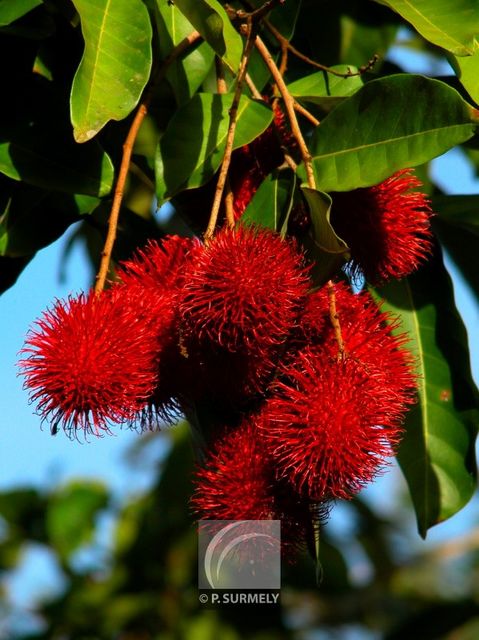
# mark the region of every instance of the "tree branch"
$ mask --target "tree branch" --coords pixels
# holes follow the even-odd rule
[[[313,189],[317,189],[312,164],[312,158],[299,126],[294,107],[294,99],[291,95],[272,56],[264,43],[260,37],[256,35],[255,45],[270,71],[281,95],[283,99],[285,107],[290,123],[292,133],[298,144],[303,162],[306,170],[308,186]]]
[[[119,215],[123,198],[126,180],[130,165],[133,148],[140,127],[148,111],[154,91],[165,75],[168,68],[180,55],[201,38],[199,32],[193,31],[177,45],[163,62],[156,77],[147,90],[143,99],[139,105],[123,146],[123,152],[108,223],[108,228],[104,246],[101,256],[100,266],[96,279],[94,291],[97,295],[101,293],[105,285],[108,273],[113,248],[116,237]]]
[[[288,50],[294,55],[303,61],[312,66],[326,72],[339,77],[347,77],[360,76],[373,67],[379,59],[379,56],[376,54],[364,65],[359,68],[357,72],[352,72],[349,68],[347,72],[339,72],[310,58],[295,48],[268,20],[264,20],[264,23],[268,29],[278,42],[282,51],[282,56],[284,56],[284,49]]]
[[[242,93],[243,83],[245,77],[250,55],[254,44],[254,31],[251,19],[248,20],[245,26],[246,34],[246,41],[236,81],[236,85],[232,104],[229,113],[230,117],[225,149],[222,163],[216,186],[214,199],[207,228],[204,234],[204,238],[205,242],[209,242],[213,237],[216,226],[221,203],[227,179],[228,170],[230,165],[236,127],[239,102]]]

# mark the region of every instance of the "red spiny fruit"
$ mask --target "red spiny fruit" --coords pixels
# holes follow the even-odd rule
[[[93,292],[63,301],[57,301],[52,309],[46,311],[30,332],[21,353],[24,357],[19,364],[32,400],[37,403],[40,414],[52,423],[52,432],[61,426],[69,433],[75,433],[79,429],[99,435],[103,431],[108,431],[111,424],[130,421],[145,403],[156,385],[157,375],[157,355],[160,348],[157,329],[149,320],[149,308],[154,302],[121,287],[115,287],[97,297]]]
[[[195,244],[194,239],[176,236],[168,236],[160,241],[150,241],[144,248],[140,250],[128,261],[122,263],[117,273],[119,280],[126,285],[139,285],[146,289],[155,289],[156,293],[164,296],[169,290],[178,288],[181,283],[184,264],[189,252]]]
[[[190,252],[197,243],[194,239],[175,236],[168,236],[159,242],[150,241],[146,247],[136,253],[131,260],[123,263],[118,271],[119,281],[127,290],[136,291],[138,296],[150,301],[150,320],[156,325],[161,348],[158,360],[158,382],[148,402],[140,413],[138,420],[142,428],[151,428],[157,425],[159,420],[173,421],[179,412],[179,406],[184,387],[188,385],[188,374],[185,361],[180,354],[177,327],[178,298]]]
[[[195,476],[195,490],[191,500],[193,508],[199,518],[211,520],[264,520],[277,519],[281,520],[282,549],[300,546],[308,532],[311,521],[311,515],[307,503],[299,498],[286,483],[277,479],[275,469],[271,459],[266,456],[264,444],[256,427],[254,419],[246,419],[240,426],[233,430],[227,431],[214,445],[203,465],[197,468]]]
[[[272,346],[283,343],[296,321],[310,284],[302,255],[290,241],[285,241],[277,234],[265,229],[246,227],[240,227],[235,230],[224,229],[206,246],[198,247],[188,264],[188,270],[185,276],[181,306],[181,328],[184,335],[194,342],[213,345],[232,352],[245,351],[249,353],[262,354]]]
[[[402,278],[415,270],[426,257],[431,248],[431,233],[429,221],[432,213],[428,199],[424,194],[416,190],[422,185],[410,168],[398,172],[378,185],[368,188],[362,188],[349,192],[333,194],[333,204],[331,212],[331,221],[336,232],[349,246],[351,250],[353,269],[362,271],[369,282],[385,281],[391,278]]]
[[[310,500],[323,501],[337,498],[349,499],[376,476],[393,452],[401,434],[402,405],[394,402],[382,382],[370,376],[366,366],[350,357],[340,361],[319,350],[305,348],[290,365],[284,367],[282,380],[275,383],[263,411],[260,428],[267,443],[269,451],[276,461],[278,472],[290,481],[297,490]]]
[[[415,402],[416,383],[415,359],[405,346],[409,340],[407,334],[398,332],[398,319],[381,310],[368,292],[354,294],[348,286],[339,282],[335,287],[336,306],[346,355],[362,364],[370,376],[381,382],[385,390],[397,404],[405,406]],[[329,304],[327,288],[325,287],[309,296],[300,325],[300,330],[303,341],[313,347],[318,347],[332,358],[338,353],[338,347],[329,316]]]

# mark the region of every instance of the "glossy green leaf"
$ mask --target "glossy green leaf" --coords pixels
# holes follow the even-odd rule
[[[0,142],[0,172],[17,181],[23,181],[46,189],[97,196],[107,195],[112,187],[114,171],[113,164],[108,156],[95,141],[81,147],[67,139],[61,140],[51,135],[49,131],[38,132],[38,136],[26,130],[13,131],[13,137],[11,141]]]
[[[187,51],[185,56],[174,61],[167,70],[166,76],[175,94],[178,104],[182,104],[188,101],[198,89],[207,75],[214,61],[214,51],[207,42],[203,42],[198,46]],[[159,15],[158,23],[160,52],[162,59],[165,59],[174,47],[193,31],[192,25],[180,11],[176,5],[157,0],[157,4]]]
[[[77,142],[89,141],[110,120],[122,120],[134,109],[149,78],[152,58],[151,45],[152,30],[147,8],[141,0],[73,0],[75,7],[80,15],[82,31],[85,43],[83,56],[74,78],[71,93],[71,119],[74,129],[74,135]]]
[[[479,5],[477,0],[456,0],[452,3],[448,0],[376,0],[383,4],[388,6],[399,14],[406,20],[427,40],[459,56],[465,56],[473,54],[477,46],[476,38],[479,33]]]
[[[478,393],[471,376],[465,328],[455,306],[451,281],[442,263],[442,257],[438,256],[410,278],[392,282],[378,291],[385,300],[384,308],[400,315],[402,322],[401,331],[406,330],[411,340],[409,347],[417,358],[419,393],[419,401],[408,414],[405,433],[399,452],[398,459],[409,486],[416,513],[419,532],[424,538],[430,527],[452,516],[468,502],[476,488],[474,447],[479,417]]]
[[[367,84],[333,110],[314,131],[310,145],[318,188],[324,191],[346,191],[379,183],[401,168],[412,167],[428,161],[474,136],[478,120],[474,109],[464,101],[456,91],[442,82],[417,75],[400,74],[372,81]]]
[[[312,224],[304,243],[313,262],[312,274],[316,285],[321,286],[330,279],[349,258],[349,249],[347,245],[335,232],[330,222],[330,216],[332,200],[329,195],[302,185],[301,189],[308,206]]]
[[[58,491],[50,500],[46,517],[46,523],[47,533],[52,545],[62,558],[66,559],[82,545],[91,541],[94,531],[95,518],[99,511],[106,507],[108,500],[108,494],[106,488],[101,483],[92,481],[88,482],[81,482],[75,481]]]
[[[476,104],[479,104],[479,48],[472,56],[450,56],[449,60],[462,84],[465,89]]]
[[[280,231],[285,230],[290,212],[293,204],[296,181],[296,175],[289,169],[280,171],[276,170],[271,175],[267,176],[246,208],[241,218],[241,224],[254,224]]]
[[[288,89],[293,97],[322,106],[332,102],[338,102],[338,98],[348,97],[353,94],[363,86],[363,82],[360,76],[352,76],[340,77],[323,71],[319,71],[303,77],[288,85]],[[357,68],[345,65],[339,65],[332,67],[340,73],[357,72]]]
[[[175,4],[184,15],[205,40],[234,72],[238,69],[243,50],[243,43],[241,37],[232,25],[225,10],[218,0],[175,0]]]
[[[221,163],[229,124],[229,111],[233,98],[232,94],[196,94],[192,100],[178,110],[171,120],[165,133],[160,142],[156,165],[157,189],[157,196],[160,204],[180,191],[200,186],[213,176]],[[239,104],[234,148],[240,147],[250,142],[262,133],[272,121],[272,111],[264,104],[242,96]]]
[[[29,12],[36,7],[42,4],[42,0],[3,0],[0,4],[0,26],[5,26],[10,24]]]

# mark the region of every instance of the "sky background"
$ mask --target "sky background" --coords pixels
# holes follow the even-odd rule
[[[72,477],[103,478],[120,500],[148,488],[155,464],[166,448],[161,445],[152,454],[151,466],[133,468],[125,463],[126,453],[139,437],[135,432],[119,429],[113,437],[93,438],[87,443],[69,440],[61,433],[52,438],[47,425],[43,430],[17,374],[16,362],[28,328],[54,300],[88,288],[92,275],[81,246],[75,244],[66,266],[64,283],[59,278],[62,252],[73,228],[65,236],[40,252],[19,277],[17,284],[0,297],[0,491],[32,484],[46,489],[57,485]],[[30,549],[19,572],[7,582],[11,598],[18,604],[25,604],[36,594],[61,587],[61,580],[53,571],[43,551]],[[449,193],[466,194],[479,193],[479,181],[474,177],[471,167],[459,150],[453,150],[433,162],[432,178]],[[479,323],[479,307],[448,259],[447,264],[454,278],[456,301],[468,329],[474,378],[479,383],[479,342],[477,338]],[[430,530],[426,544],[415,533],[412,538],[416,546],[433,545],[464,532],[475,522],[479,503],[477,497],[456,517]],[[394,467],[365,492],[375,507],[387,513],[394,495],[405,486],[398,468]],[[409,71],[431,70],[429,61],[396,48],[389,56]],[[340,537],[348,528],[347,507],[335,507],[328,527]],[[358,580],[366,579],[367,569],[359,556],[354,564]],[[435,73],[449,73],[448,68],[438,67],[433,60]],[[411,533],[416,528],[411,510]],[[105,521],[103,529],[106,535],[110,525]],[[2,624],[0,620],[0,638],[2,638]]]

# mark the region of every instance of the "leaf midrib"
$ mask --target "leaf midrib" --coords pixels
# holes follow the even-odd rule
[[[327,159],[327,158],[363,150],[388,144],[393,144],[400,141],[431,134],[436,132],[455,129],[459,127],[474,127],[473,122],[469,123],[457,124],[451,126],[439,127],[425,130],[404,136],[398,137],[366,144],[337,151],[326,154],[318,155],[313,156],[313,160],[320,159]]]
[[[406,279],[405,286],[407,295],[412,313],[414,329],[416,336],[417,346],[420,365],[419,390],[419,396],[421,404],[421,416],[423,429],[422,429],[424,448],[424,452],[427,448],[426,444],[429,438],[429,434],[428,427],[429,423],[428,412],[428,404],[426,401],[426,379],[424,349],[420,331],[420,327],[417,316],[417,311],[409,282]],[[423,524],[427,524],[429,508],[428,500],[429,492],[429,478],[428,467],[426,456],[424,456],[426,462],[423,466],[424,472],[424,480],[423,484],[424,492],[424,502],[425,508],[424,512],[425,516]]]
[[[437,32],[441,34],[445,39],[447,41],[454,43],[456,47],[470,51],[470,48],[457,40],[449,34],[444,31],[440,28],[422,13],[407,0],[404,0],[404,4],[410,8],[414,12],[419,16]]]
[[[95,49],[93,69],[91,82],[89,88],[85,110],[85,113],[88,117],[90,110],[93,93],[92,87],[95,86],[95,78],[97,74],[97,65],[100,54],[102,49],[101,44],[105,31],[105,25],[108,15],[109,10],[112,0],[107,0],[99,31],[99,35],[97,45]]]

